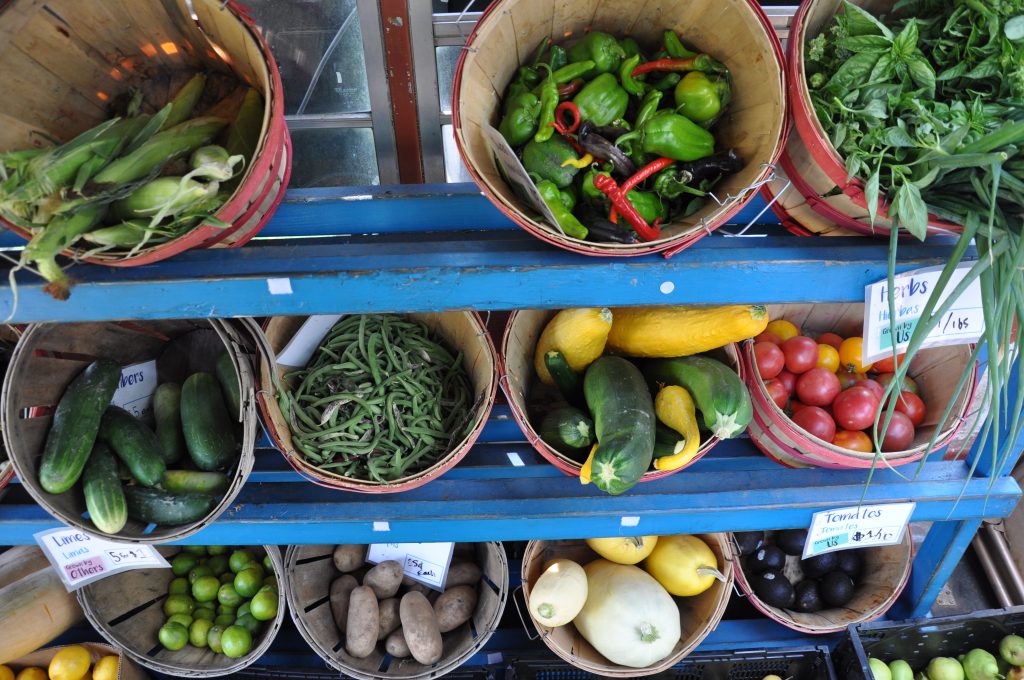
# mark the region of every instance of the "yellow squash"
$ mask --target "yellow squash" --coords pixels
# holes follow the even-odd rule
[[[651,554],[645,562],[644,567],[670,594],[677,596],[695,596],[709,589],[716,579],[724,582],[725,578],[718,570],[717,557],[705,542],[696,536],[688,535],[661,536]]]
[[[542,382],[551,385],[555,384],[545,364],[544,358],[546,353],[553,350],[560,351],[572,369],[577,372],[582,372],[595,360],[603,354],[608,336],[612,326],[612,312],[606,308],[579,308],[559,311],[546,325],[536,345],[534,359],[535,369]]]
[[[765,330],[768,323],[768,315],[764,305],[737,305],[713,307],[650,307],[618,308],[613,311],[614,322],[607,340],[607,349],[611,352],[627,356],[657,358],[687,356],[704,352],[756,336]]]
[[[659,536],[651,535],[649,536],[623,537],[591,538],[586,539],[587,545],[603,558],[615,563],[632,565],[640,562],[651,554],[655,547]]]
[[[668,385],[659,391],[654,402],[655,412],[657,419],[680,434],[684,439],[683,448],[672,455],[662,456],[654,460],[655,468],[659,470],[672,470],[680,468],[692,460],[700,448],[700,438],[694,401],[687,390],[677,385]]]

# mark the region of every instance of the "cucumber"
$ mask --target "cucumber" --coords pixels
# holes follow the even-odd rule
[[[180,415],[180,405],[181,387],[175,383],[161,383],[153,394],[153,406],[156,428],[156,434],[160,444],[161,457],[166,464],[173,464],[182,458],[186,450]]]
[[[216,503],[216,497],[200,493],[185,493],[177,494],[155,489],[136,486],[126,486],[124,490],[127,503],[128,515],[134,520],[161,525],[174,525],[188,523],[200,520],[212,510]]]
[[[110,534],[116,534],[123,528],[128,519],[126,501],[118,473],[117,460],[107,445],[102,442],[96,442],[82,476],[85,502],[91,521],[100,531]]]
[[[682,451],[685,445],[685,440],[676,431],[660,422],[656,422],[655,439],[654,458],[659,458],[674,455]]]
[[[724,439],[735,437],[744,431],[752,418],[752,408],[749,393],[735,371],[720,361],[704,356],[688,356],[679,358],[650,360],[643,363],[643,372],[651,386],[678,385],[686,389],[692,397],[697,408],[701,412],[706,428],[719,438]]]
[[[153,431],[127,411],[119,407],[109,406],[105,411],[101,422],[99,436],[101,440],[108,444],[122,461],[126,464],[135,480],[144,485],[152,487],[159,483],[166,468],[161,455],[161,445]]]
[[[58,402],[44,448],[39,470],[39,481],[44,490],[53,495],[68,491],[79,479],[96,440],[104,410],[110,402],[120,381],[121,367],[113,361],[101,360],[92,363],[69,384]]]
[[[620,357],[602,356],[588,367],[584,380],[584,393],[589,410],[593,416],[598,445],[592,461],[591,479],[597,487],[613,495],[620,494],[635,485],[651,465],[655,441],[655,418],[653,401],[641,371],[629,361]]]
[[[557,450],[570,455],[589,448],[594,442],[594,427],[593,420],[581,410],[570,406],[556,408],[546,414],[542,420],[539,433],[543,441]]]
[[[174,493],[196,492],[221,495],[227,490],[230,481],[224,474],[217,472],[201,472],[189,470],[167,470],[164,474],[161,485],[164,490]]]
[[[241,412],[241,405],[240,384],[238,376],[229,354],[226,350],[218,358],[215,365],[215,374],[222,387],[225,403],[227,407],[229,416],[234,420],[238,420]]]
[[[572,369],[562,352],[554,349],[545,353],[544,358],[545,365],[561,395],[570,404],[576,406],[584,405],[581,376]]]
[[[181,418],[186,446],[193,461],[199,470],[212,471],[227,465],[236,454],[235,423],[229,416],[217,380],[210,373],[197,373],[188,377],[182,387],[181,406]]]

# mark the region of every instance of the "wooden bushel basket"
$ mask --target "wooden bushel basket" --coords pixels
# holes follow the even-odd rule
[[[753,591],[746,577],[742,563],[738,563],[735,576],[737,585],[753,606],[770,618],[790,628],[806,634],[825,634],[843,632],[849,625],[868,622],[882,617],[896,601],[908,582],[913,560],[913,542],[909,526],[900,544],[860,549],[864,552],[865,562],[863,573],[856,585],[853,599],[842,607],[827,609],[812,613],[805,613],[771,606],[763,602]],[[783,573],[796,584],[801,577],[800,556],[787,556]],[[765,532],[769,536],[775,532]]]
[[[772,400],[756,369],[753,354],[753,341],[745,341],[742,354],[746,363],[746,382],[751,394],[754,415],[748,430],[752,441],[770,458],[790,467],[818,467],[838,469],[872,468],[875,454],[849,450],[819,439],[794,423]],[[877,466],[898,466],[917,461],[928,453],[928,445],[935,433],[940,417],[954,395],[954,390],[970,358],[971,350],[966,344],[920,350],[911,363],[907,374],[917,382],[927,409],[925,420],[915,430],[915,437],[910,448],[902,451],[884,453]],[[835,332],[844,337],[860,335],[863,325],[863,303],[850,304],[811,304],[767,305],[770,318],[787,320],[797,325],[805,335],[813,338],[825,332]],[[975,381],[973,375],[956,399],[956,404],[936,441],[935,451],[945,446],[963,426],[973,393]]]
[[[339,475],[311,464],[293,445],[287,416],[281,411],[275,379],[286,385],[286,370],[277,364],[276,358],[308,317],[272,317],[266,321],[259,338],[260,360],[257,398],[265,429],[276,447],[295,470],[306,479],[322,486],[366,493],[394,493],[416,488],[440,476],[453,467],[468,453],[482,431],[494,402],[497,386],[497,361],[495,348],[479,315],[473,312],[445,312],[441,313],[415,313],[403,315],[426,326],[435,333],[451,348],[463,353],[463,364],[468,372],[474,395],[473,406],[469,415],[472,425],[466,436],[430,467],[392,482],[383,483]],[[260,331],[253,323],[253,333]]]
[[[111,644],[123,649],[125,655],[137,663],[156,672],[171,676],[200,678],[222,676],[237,672],[256,662],[270,647],[285,618],[286,600],[281,585],[283,568],[278,546],[245,546],[253,552],[260,561],[265,553],[270,556],[279,585],[277,616],[263,623],[265,627],[252,641],[252,650],[236,660],[208,649],[189,645],[178,651],[169,651],[160,644],[157,637],[159,628],[165,624],[167,617],[162,610],[167,594],[168,586],[174,575],[170,569],[146,569],[127,571],[94,582],[78,590],[78,599],[90,623]],[[160,552],[167,559],[179,552],[178,547],[160,547]]]
[[[391,678],[410,680],[437,678],[452,672],[483,647],[499,625],[504,609],[509,589],[509,569],[503,546],[499,541],[468,544],[475,551],[475,559],[483,575],[478,588],[479,598],[473,617],[457,629],[443,634],[443,654],[440,662],[428,667],[412,659],[395,659],[376,650],[366,658],[358,659],[346,653],[344,636],[339,633],[332,614],[329,595],[331,582],[341,574],[335,569],[332,558],[335,545],[299,545],[288,547],[285,559],[286,589],[293,620],[301,635],[329,667],[342,672],[345,676],[365,680]],[[457,544],[457,550],[467,544]]]
[[[255,153],[234,193],[215,216],[231,226],[200,225],[172,241],[143,248],[129,258],[125,252],[110,251],[83,258],[90,262],[114,266],[135,266],[157,262],[194,247],[238,247],[253,237],[267,222],[282,198],[290,175],[290,143],[284,119],[282,84],[273,56],[244,9],[233,0],[95,0],[83,3],[76,0],[54,0],[44,4],[30,0],[13,0],[0,15],[0,92],[6,92],[3,121],[0,127],[0,150],[20,149],[43,144],[39,132],[61,143],[109,118],[106,104],[134,86],[144,88],[149,106],[166,101],[192,72],[205,70],[233,73],[240,82],[258,89],[264,97],[263,127]],[[1,222],[20,236],[31,239],[31,232],[16,223]],[[63,253],[70,257],[83,255],[89,248],[71,247]]]
[[[684,249],[729,220],[753,195],[752,188],[768,177],[784,143],[787,115],[782,48],[769,20],[757,4],[748,0],[723,0],[719,2],[689,2],[685,0],[641,0],[636,2],[501,0],[490,5],[468,39],[457,67],[453,88],[452,116],[455,140],[468,171],[486,196],[506,215],[534,236],[560,247],[588,255],[631,256],[664,251],[669,255]],[[718,149],[735,148],[747,162],[743,170],[724,179],[713,191],[723,204],[713,201],[690,217],[681,217],[663,226],[662,239],[638,244],[597,243],[568,237],[548,224],[503,180],[481,130],[487,124],[498,127],[501,96],[516,70],[546,35],[558,42],[582,36],[588,30],[603,30],[618,36],[630,35],[643,44],[658,44],[665,29],[674,29],[688,42],[723,62],[731,71],[734,99],[726,116],[715,127]]]
[[[534,449],[561,471],[570,476],[579,476],[581,463],[562,453],[544,441],[538,431],[540,424],[531,418],[532,399],[538,392],[535,388],[539,381],[534,370],[534,352],[539,338],[545,326],[558,310],[518,310],[510,314],[503,337],[501,352],[502,377],[501,382],[515,420]],[[692,465],[705,455],[718,443],[719,439],[707,433],[702,433],[707,435],[693,459],[678,469],[658,471],[652,470],[644,473],[639,481],[646,482],[663,478],[683,470]],[[738,345],[730,344],[718,350],[743,379],[744,367],[740,357]]]
[[[227,320],[183,320],[29,325],[13,354],[0,397],[0,425],[3,429],[3,441],[23,486],[46,511],[63,523],[92,534],[132,543],[160,543],[178,540],[199,531],[226,510],[238,494],[253,468],[257,422],[249,348],[251,340]],[[233,415],[239,422],[241,450],[236,462],[226,471],[230,481],[227,492],[205,518],[189,524],[156,527],[150,532],[145,524],[131,519],[118,534],[105,534],[83,516],[86,510],[79,484],[57,496],[44,491],[37,478],[44,444],[52,421],[52,412],[70,382],[93,360],[101,358],[118,362],[122,367],[156,358],[159,380],[181,382],[194,371],[211,372],[221,351],[227,351],[241,382],[242,413]]]
[[[143,669],[126,657],[122,651],[112,646],[106,644],[89,642],[82,642],[75,645],[85,648],[90,654],[92,665],[102,658],[110,655],[119,656],[119,663],[118,680],[145,680],[149,677]],[[62,647],[56,646],[40,649],[25,656],[7,663],[16,674],[25,668],[36,667],[46,670],[51,660]]]
[[[652,675],[668,669],[692,652],[716,628],[724,613],[733,590],[735,557],[728,533],[697,534],[707,544],[718,559],[718,567],[727,580],[723,582],[717,581],[705,592],[693,597],[672,597],[680,609],[681,637],[672,653],[658,663],[642,668],[633,668],[612,663],[588,643],[571,623],[553,628],[546,627],[530,615],[533,625],[543,641],[555,654],[573,666],[601,677],[631,678]],[[564,558],[574,561],[583,566],[600,558],[582,539],[549,541],[537,540],[528,542],[523,558],[522,573],[524,601],[528,602],[532,585],[542,574],[544,565],[553,559]]]
[[[0,498],[3,497],[6,486],[14,476],[14,469],[5,450],[0,450]],[[16,344],[21,335],[21,330],[17,327],[13,325],[0,325],[0,342],[7,343],[13,346]]]
[[[806,42],[817,36],[841,8],[843,0],[810,0],[800,6],[793,20],[788,38],[786,66],[790,108],[795,128],[786,149],[785,171],[798,189],[814,206],[817,211],[828,216],[838,226],[871,235],[888,236],[891,223],[885,219],[887,208],[883,199],[879,199],[875,229],[871,228],[864,191],[865,183],[859,178],[849,178],[843,159],[833,145],[817,117],[810,96],[805,75],[804,53]],[[955,234],[962,231],[962,226],[929,215],[928,234]],[[855,4],[875,14],[891,10],[895,0],[850,0]]]

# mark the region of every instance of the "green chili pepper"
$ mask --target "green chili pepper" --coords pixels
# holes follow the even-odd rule
[[[594,67],[594,61],[586,60],[588,61],[576,62],[564,66],[553,72],[553,78],[557,84],[563,84],[584,76]]]
[[[649,154],[670,158],[680,161],[691,161],[711,155],[714,150],[714,138],[711,133],[697,125],[687,118],[669,111],[662,111],[645,122],[642,127],[619,138],[616,143],[621,146],[623,142],[634,139],[639,139],[642,151]]]
[[[594,177],[599,174],[611,177],[610,171],[600,170],[593,168],[584,175],[581,186],[581,191],[584,197],[590,200],[604,200],[605,194],[596,188],[594,184]]]
[[[581,120],[589,120],[596,125],[607,125],[612,121],[624,115],[629,103],[629,94],[619,85],[615,76],[609,73],[603,73],[592,80],[583,87],[573,100],[579,110]]]
[[[591,60],[596,63],[590,76],[614,72],[620,67],[622,60],[625,56],[625,51],[614,36],[600,31],[592,31],[587,34],[568,50],[568,58],[572,62]]]
[[[530,63],[533,68],[540,64],[548,48],[552,43],[552,39],[549,37],[543,37],[534,51]],[[556,49],[553,46],[552,49]]]
[[[566,49],[559,45],[554,45],[551,49],[551,53],[547,63],[554,72],[565,66],[569,63]]]
[[[676,87],[674,95],[678,113],[701,125],[707,126],[716,119],[731,99],[731,90],[728,80],[724,78],[711,79],[704,72],[694,71],[685,75]]]
[[[544,180],[536,184],[539,193],[555,218],[563,232],[570,237],[581,239],[585,239],[588,233],[587,229],[563,204],[560,190],[552,181]]]
[[[547,70],[548,74],[541,87],[540,102],[540,110],[538,124],[534,139],[538,143],[545,142],[551,138],[554,132],[554,120],[555,110],[559,102],[557,84],[554,79],[553,72],[547,64],[540,64]]]
[[[672,58],[684,58],[696,56],[697,53],[691,51],[684,46],[676,32],[670,29],[663,32],[663,39],[664,49],[667,55]]]
[[[637,54],[626,59],[623,63],[620,69],[620,79],[622,87],[627,93],[638,96],[643,95],[646,90],[645,85],[633,77],[632,72],[635,67],[639,64],[641,56]]]
[[[670,72],[659,80],[652,83],[651,85],[655,90],[666,91],[676,86],[681,81],[682,77],[680,73]]]
[[[630,57],[634,55],[641,54],[641,48],[635,39],[631,37],[626,37],[619,41],[624,53],[624,57]]]
[[[562,163],[566,160],[578,160],[578,155],[568,141],[560,136],[553,136],[545,142],[538,142],[534,139],[529,141],[522,151],[523,166],[528,173],[550,181],[560,188],[568,187],[572,182],[579,169],[571,165],[562,167]]]
[[[658,194],[650,192],[644,192],[637,190],[631,190],[626,194],[627,199],[648,224],[653,224],[657,218],[664,219],[667,217],[667,208]]]
[[[538,120],[541,112],[541,102],[535,95],[529,92],[523,92],[516,97],[507,108],[498,128],[501,133],[513,148],[526,143],[537,131]]]
[[[657,174],[654,178],[652,187],[654,192],[666,199],[673,200],[685,193],[701,197],[705,196],[706,193],[696,188],[689,186],[686,182],[687,177],[682,177],[675,167],[669,167]]]
[[[663,96],[663,92],[658,90],[653,90],[648,92],[642,101],[640,109],[634,122],[634,129],[639,128],[657,112],[661,100]]]
[[[559,195],[561,202],[567,211],[572,212],[577,202],[577,198],[576,193],[572,186],[559,190]]]

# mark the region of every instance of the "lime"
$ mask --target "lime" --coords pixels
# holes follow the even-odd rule
[[[216,616],[214,609],[208,605],[203,607],[200,607],[194,610],[193,615],[193,619],[203,619],[209,621],[213,621]]]
[[[272,561],[269,554],[266,554],[262,560],[262,564],[266,572],[266,573],[273,574],[274,572],[273,562]]]
[[[214,625],[211,620],[197,619],[189,629],[189,641],[194,647],[202,648],[207,646],[207,636],[210,629]]]
[[[251,612],[251,605],[250,601],[246,601],[240,605],[237,609],[236,613],[236,617],[240,617]]]
[[[229,562],[229,567],[233,573],[237,573],[244,569],[249,563],[254,561],[252,554],[245,550],[236,550],[230,555]]]
[[[198,556],[206,556],[207,550],[205,546],[193,546],[184,546],[182,550],[186,553],[191,554]]]
[[[161,644],[167,649],[171,651],[177,651],[183,649],[189,641],[189,631],[183,626],[177,623],[167,623],[158,630],[158,638]]]
[[[253,617],[251,613],[248,613],[236,618],[235,625],[243,627],[249,632],[252,637],[258,634],[261,627],[261,622]]]
[[[226,555],[229,549],[225,546],[212,546],[206,546],[207,554],[211,556]]]
[[[188,579],[184,577],[176,577],[169,582],[168,591],[168,595],[187,594],[190,592],[190,588]]]
[[[192,597],[184,594],[169,595],[164,602],[163,608],[165,615],[169,616],[180,613],[191,615],[195,606]]]
[[[214,572],[208,565],[202,564],[194,567],[193,569],[189,571],[188,577],[189,583],[194,583],[196,580],[205,576],[209,576],[214,575]]]
[[[222,585],[217,577],[213,575],[208,575],[201,577],[192,583],[191,592],[196,601],[201,602],[211,602],[217,599],[219,589]]]
[[[275,582],[269,584],[265,583],[258,592],[271,591],[278,593],[278,588]]]
[[[169,623],[171,622],[178,623],[187,628],[190,626],[194,619],[194,617],[187,614],[175,614],[168,617],[167,622]]]
[[[221,638],[223,632],[230,623],[226,624],[221,624],[213,625],[207,632],[207,643],[211,651],[219,654],[222,653]]]
[[[206,563],[206,566],[213,570],[213,573],[218,576],[228,571],[228,557],[224,555],[218,555],[209,558]]]
[[[214,623],[225,627],[234,624],[237,615],[233,614],[220,614],[215,617]]]
[[[172,571],[175,576],[186,576],[198,563],[196,556],[186,553],[180,553],[171,560],[171,565]]]
[[[219,575],[219,581],[222,583],[233,583],[233,581],[235,574],[229,570]]]
[[[254,567],[248,567],[236,574],[233,583],[234,588],[239,595],[246,598],[251,598],[258,592],[263,583],[263,575],[262,570]]]
[[[223,653],[230,658],[238,658],[250,653],[252,646],[252,640],[251,635],[248,630],[238,625],[232,625],[224,630],[221,634],[220,641]]]
[[[242,603],[242,598],[236,591],[231,583],[225,583],[220,586],[217,595],[218,603],[229,606],[237,606]]]
[[[236,607],[218,604],[216,611],[217,614],[228,614],[235,615],[236,611]]]
[[[250,603],[250,611],[253,617],[260,621],[266,621],[271,620],[277,615],[279,594],[273,590],[266,590],[257,593],[252,599]]]
[[[277,588],[278,584],[277,580],[275,576],[271,575],[264,578],[263,585],[265,587],[269,586],[270,587]]]

